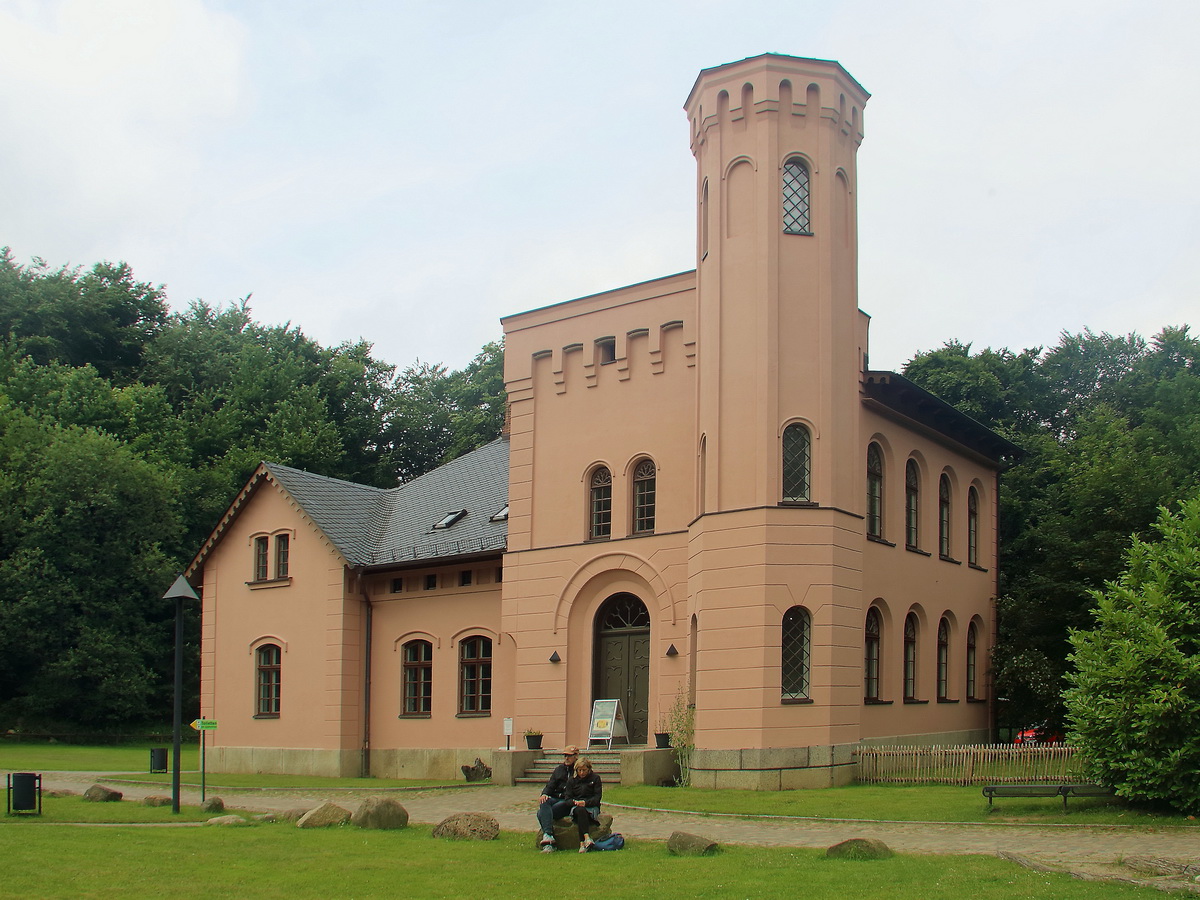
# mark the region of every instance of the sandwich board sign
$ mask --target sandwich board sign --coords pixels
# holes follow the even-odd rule
[[[621,709],[620,701],[616,699],[604,699],[594,701],[588,739],[589,745],[594,742],[606,742],[611,750],[613,739],[624,738],[627,744],[630,743],[627,727]]]

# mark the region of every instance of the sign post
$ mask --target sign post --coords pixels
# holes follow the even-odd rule
[[[217,726],[217,721],[203,718],[197,718],[190,723],[191,727],[200,733],[201,743],[200,747],[201,783],[201,798],[202,804],[206,799],[206,761],[205,757],[206,749],[206,732],[209,730],[215,730]]]
[[[621,709],[621,705],[619,699],[594,700],[589,730],[588,742],[607,742],[608,749],[612,749],[612,743],[614,739],[623,737],[628,745],[630,742],[627,727]]]
[[[506,744],[505,749],[506,751],[511,749],[510,743],[513,732],[513,718],[509,717],[505,717],[503,720],[503,732],[506,739]]]

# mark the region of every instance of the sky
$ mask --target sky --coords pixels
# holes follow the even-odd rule
[[[871,367],[891,370],[949,340],[1014,350],[1055,344],[1063,331],[1156,334],[1163,326],[1195,323],[1200,300],[1200,118],[1191,111],[1200,93],[1200,4],[1193,0],[686,0],[458,0],[454,3],[361,0],[0,0],[0,241],[22,265],[41,257],[54,268],[124,260],[141,280],[164,285],[173,310],[199,299],[218,306],[247,297],[256,320],[292,324],[325,345],[367,339],[376,357],[403,368],[419,360],[460,368],[501,332],[499,317],[695,268],[695,174],[683,104],[699,70],[767,52],[837,60],[870,92],[859,159],[859,306],[871,315]]]

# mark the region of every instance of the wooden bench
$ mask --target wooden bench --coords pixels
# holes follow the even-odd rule
[[[999,797],[1021,798],[1044,797],[1061,797],[1065,811],[1068,797],[1104,797],[1113,795],[1112,789],[1100,785],[1088,784],[1000,784],[982,787],[982,794],[988,797],[990,807],[994,798]]]

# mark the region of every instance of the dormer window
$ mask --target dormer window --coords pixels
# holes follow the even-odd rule
[[[432,526],[434,530],[443,530],[451,527],[467,515],[467,511],[463,509],[448,514]]]
[[[509,505],[506,503],[500,510],[490,517],[490,522],[498,522],[507,521],[509,513]]]

